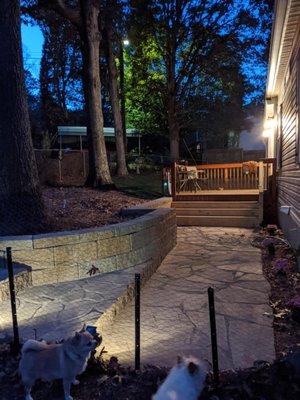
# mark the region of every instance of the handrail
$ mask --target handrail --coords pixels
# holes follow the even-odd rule
[[[197,165],[197,169],[210,169],[227,168],[231,168],[242,167],[244,163],[229,163],[227,164],[205,164]]]
[[[241,190],[245,189],[250,190],[255,189],[261,192],[267,189],[268,181],[268,177],[270,174],[269,164],[263,162],[249,161],[245,162],[220,164],[204,164],[193,166],[189,166],[182,164],[174,164],[173,169],[173,188],[176,190],[172,193],[191,192],[199,192],[202,190]],[[192,167],[199,172],[196,175],[191,169]]]

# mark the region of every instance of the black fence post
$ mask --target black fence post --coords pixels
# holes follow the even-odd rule
[[[12,346],[12,352],[15,356],[16,355],[18,354],[20,350],[20,346],[19,333],[17,317],[16,304],[15,288],[14,283],[14,276],[12,258],[11,247],[7,247],[6,250],[6,259],[8,272],[9,282],[10,293],[11,305],[12,314],[13,330],[14,338]]]
[[[216,323],[215,313],[214,298],[214,289],[210,287],[209,286],[208,291],[209,312],[210,318],[211,342],[212,352],[212,356],[213,372],[214,382],[216,386],[219,384],[219,375],[218,354],[217,340]]]
[[[135,274],[135,369],[138,370],[140,369],[140,274]]]

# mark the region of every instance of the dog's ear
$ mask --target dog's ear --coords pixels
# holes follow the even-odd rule
[[[178,355],[177,358],[177,365],[178,365],[182,364],[182,360],[183,361],[181,356]]]
[[[82,333],[86,331],[86,324],[85,322],[81,330],[80,329],[80,333]]]
[[[188,370],[191,375],[193,375],[198,371],[198,367],[195,363],[191,362],[189,362],[188,366]]]

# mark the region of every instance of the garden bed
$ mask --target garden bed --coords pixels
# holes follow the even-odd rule
[[[269,299],[274,314],[269,317],[274,319],[273,323],[274,331],[276,357],[280,357],[285,356],[290,350],[300,343],[300,274],[297,269],[295,256],[293,251],[280,230],[275,227],[270,231],[267,229],[261,231],[259,236],[254,239],[254,244],[262,249],[262,256],[263,272],[269,282],[271,289]]]
[[[99,227],[105,225],[118,223],[130,218],[126,217],[120,215],[120,209],[142,204],[145,200],[126,194],[117,190],[106,191],[102,191],[90,188],[83,188],[73,187],[67,188],[43,187],[42,193],[46,211],[47,220],[49,228],[46,230],[57,231],[64,231],[95,227]]]
[[[208,376],[205,388],[199,400],[259,400],[263,399],[274,400],[298,400],[300,388],[299,383],[299,351],[293,353],[285,360],[278,360],[271,364],[260,361],[254,363],[253,367],[244,370],[230,371],[225,371],[220,374],[220,385],[218,389],[214,388],[210,375]],[[109,362],[103,362],[101,358],[89,360],[87,371],[79,377],[80,385],[72,388],[72,394],[75,400],[151,400],[152,396],[169,372],[165,367],[147,366],[140,372],[136,372],[132,369],[121,366],[116,358],[112,357]],[[22,385],[19,379],[17,371],[18,365],[18,359],[14,359],[10,356],[8,345],[0,345],[0,378],[1,400],[20,400],[24,398]],[[63,400],[61,382],[57,381],[53,383],[37,383],[33,391],[33,399],[38,400]]]

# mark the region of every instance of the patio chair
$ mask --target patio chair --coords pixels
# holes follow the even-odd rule
[[[201,188],[199,184],[198,183],[198,174],[197,167],[195,166],[186,166],[186,171],[184,174],[183,182],[182,183],[180,187],[180,190],[184,189],[188,188],[187,189],[191,188],[191,191],[194,191],[201,190]]]

